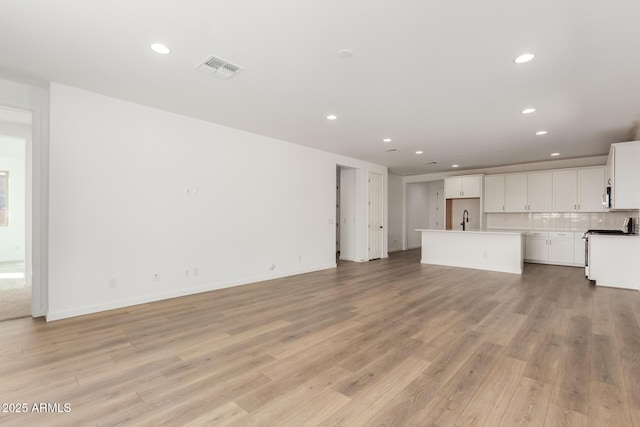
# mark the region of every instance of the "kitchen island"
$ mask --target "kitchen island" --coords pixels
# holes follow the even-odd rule
[[[415,231],[422,232],[422,252],[421,263],[487,270],[518,274],[522,274],[524,253],[524,242],[523,233],[515,232],[471,231],[418,229]]]

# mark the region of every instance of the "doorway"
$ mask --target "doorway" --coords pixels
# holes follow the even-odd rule
[[[336,181],[336,249],[339,254],[338,259],[348,261],[356,261],[356,169],[339,165],[337,166]]]
[[[28,192],[27,175],[27,143],[31,136],[31,112],[4,107],[0,107],[0,320],[5,320],[31,316],[32,287],[29,274],[30,268],[27,256],[27,196]]]

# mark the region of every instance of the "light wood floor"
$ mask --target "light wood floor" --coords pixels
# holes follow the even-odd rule
[[[584,279],[582,269],[527,264],[524,276],[421,265],[418,251],[410,251],[369,263],[346,263],[335,269],[45,324],[39,320],[24,319],[0,323],[0,403],[71,403],[71,413],[0,414],[0,425],[171,425],[294,426],[301,425],[344,426],[426,426],[430,425],[535,426],[640,426],[640,292],[596,288]]]

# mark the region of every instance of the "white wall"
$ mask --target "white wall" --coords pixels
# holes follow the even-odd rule
[[[388,174],[388,221],[389,227],[387,231],[388,235],[389,252],[394,251],[402,250],[403,232],[403,184],[402,177],[396,175]]]
[[[92,93],[54,83],[51,87],[50,170],[50,294],[48,320],[56,319],[149,301],[332,267],[335,263],[335,185],[337,164],[356,168],[356,259],[367,257],[366,178],[369,171],[382,174],[386,184],[387,168]],[[160,280],[154,281],[153,274],[158,272]]]
[[[26,168],[25,153],[26,143],[25,139],[0,135],[0,171],[8,171],[8,197],[7,204],[9,217],[7,226],[0,226],[0,262],[15,261],[24,261],[25,257],[26,209]]]
[[[340,259],[352,261],[356,261],[356,223],[357,219],[356,210],[356,169],[340,168],[340,219]]]

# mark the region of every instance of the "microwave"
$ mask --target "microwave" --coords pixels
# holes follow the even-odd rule
[[[612,196],[612,190],[611,186],[606,186],[606,191],[603,195],[603,204],[606,209],[612,209],[613,205]]]

